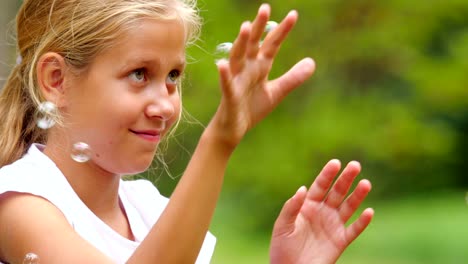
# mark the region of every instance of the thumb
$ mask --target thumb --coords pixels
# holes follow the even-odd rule
[[[307,189],[304,185],[297,190],[297,191],[284,205],[275,223],[273,233],[274,236],[281,235],[294,231],[294,226],[297,216],[299,213],[301,208],[304,203],[306,197]]]
[[[278,78],[270,82],[272,94],[273,94],[274,101],[279,102],[288,94],[303,83],[314,73],[315,69],[315,62],[310,58],[305,58],[292,67],[290,70]]]

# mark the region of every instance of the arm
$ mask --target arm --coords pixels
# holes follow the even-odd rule
[[[52,264],[65,262],[72,264],[91,263],[110,264],[115,262],[77,234],[60,210],[48,201],[40,197],[28,194],[10,192],[0,195],[0,261],[7,261],[12,264],[22,262],[27,253],[33,253],[40,257],[40,263]],[[187,219],[195,222],[195,227],[185,226],[187,217],[211,218],[213,212],[211,199],[217,199],[218,193],[221,188],[222,178],[217,176],[224,173],[230,149],[216,143],[207,130],[200,142],[196,152],[187,172],[199,172],[199,178],[185,184],[189,191],[178,187],[179,196],[187,201],[179,207],[175,204],[164,213],[173,216],[175,220],[167,219],[178,223],[168,222],[169,226],[163,226],[160,221],[153,228],[128,261],[128,263],[194,263],[204,239],[209,225],[209,218],[205,223],[193,221],[199,219]],[[177,237],[184,242],[181,250],[177,242]],[[208,173],[202,174],[211,163],[212,165]],[[196,207],[191,205],[191,200],[197,201]],[[210,180],[210,184],[202,183]]]
[[[371,221],[374,211],[369,208],[363,211],[359,217],[346,228],[346,223],[356,211],[371,189],[370,181],[361,180],[357,185],[354,191],[346,198],[352,183],[360,171],[360,164],[356,162],[350,162],[343,171],[331,189],[332,182],[340,169],[340,162],[335,159],[326,164],[308,191],[305,187],[301,187],[292,198],[286,202],[274,226],[270,251],[271,264],[292,263],[303,264],[308,263],[326,264],[335,263],[349,244],[361,234]]]
[[[40,257],[40,263],[91,263],[110,264],[114,262],[78,235],[75,232],[59,209],[46,200],[34,195],[9,192],[0,195],[0,260],[7,260],[11,263],[23,263],[24,256],[28,253],[33,253]]]
[[[167,207],[148,237],[137,250],[129,263],[137,263],[136,258],[158,259],[162,263],[193,263],[197,256],[210,223],[220,192],[226,167],[231,154],[246,132],[266,116],[292,90],[304,82],[314,72],[314,62],[310,59],[304,59],[297,64],[287,73],[275,80],[268,81],[268,76],[274,59],[282,42],[297,21],[297,12],[290,12],[277,28],[268,34],[260,48],[259,43],[270,14],[270,9],[268,5],[263,5],[253,23],[244,23],[230,53],[229,61],[222,61],[218,63],[221,88],[223,92],[221,102],[216,113],[204,132],[192,158],[184,174],[174,192]]]
[[[245,134],[275,108],[287,94],[311,76],[314,70],[314,62],[308,58],[299,62],[286,73],[277,79],[269,81],[268,76],[274,59],[282,43],[297,20],[297,12],[290,12],[278,26],[266,36],[260,48],[259,43],[270,14],[269,5],[262,5],[254,22],[243,24],[231,52],[229,61],[222,61],[218,63],[222,93],[221,102],[213,118],[205,130],[183,176],[175,190],[165,210],[146,238],[127,262],[130,263],[194,263],[201,247],[210,223],[220,192],[226,167],[230,156]],[[11,197],[0,197],[0,250],[0,257],[10,260],[14,263],[21,262],[25,255],[31,250],[41,258],[41,263],[112,263],[112,261],[75,233],[61,212],[46,200],[30,195],[15,194]]]

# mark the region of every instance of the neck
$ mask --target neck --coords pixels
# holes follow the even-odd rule
[[[48,156],[56,165],[61,171],[75,192],[88,208],[97,216],[103,220],[111,218],[121,211],[118,194],[120,179],[120,175],[113,174],[104,170],[94,163],[92,159],[87,162],[81,163],[74,161],[71,157],[71,145],[64,141],[62,136],[59,142],[53,140],[49,140],[44,150],[44,154]]]

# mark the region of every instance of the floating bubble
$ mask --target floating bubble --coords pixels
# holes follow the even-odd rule
[[[274,21],[268,21],[265,28],[265,32],[268,32],[266,33],[270,32],[275,29],[278,25],[278,23]]]
[[[224,53],[229,53],[233,46],[233,43],[229,42],[224,42],[226,43],[222,43],[218,45],[217,44],[216,50],[217,52]]]
[[[78,142],[73,145],[71,156],[73,160],[77,162],[82,163],[89,161],[91,158],[91,149],[88,144],[87,144],[83,142]]]
[[[26,253],[24,260],[23,259],[23,264],[39,264],[39,258],[36,254],[32,253],[28,253],[27,255]]]
[[[216,58],[215,59],[215,64],[217,64],[221,61],[228,60],[226,57],[230,52],[233,46],[233,43],[227,42],[217,45],[216,50],[216,55],[215,53]]]
[[[47,130],[45,129],[49,129],[55,125],[55,120],[54,122],[53,116],[56,115],[57,110],[56,105],[48,101],[47,101],[40,104],[38,109],[39,113],[39,117],[37,122],[37,126],[42,129]]]

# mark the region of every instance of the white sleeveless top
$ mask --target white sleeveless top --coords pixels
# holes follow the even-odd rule
[[[81,201],[55,163],[42,153],[43,145],[34,144],[22,158],[12,164],[0,168],[0,194],[10,191],[15,192],[28,193],[45,198],[57,207],[65,216],[70,224],[79,235],[117,263],[125,263],[148,233],[163,211],[168,202],[167,198],[161,195],[151,182],[145,180],[125,181],[121,180],[119,188],[119,196],[125,209],[135,241],[128,240],[116,232],[101,220]],[[215,247],[216,239],[212,234],[208,232],[196,262],[198,264],[209,263]]]

